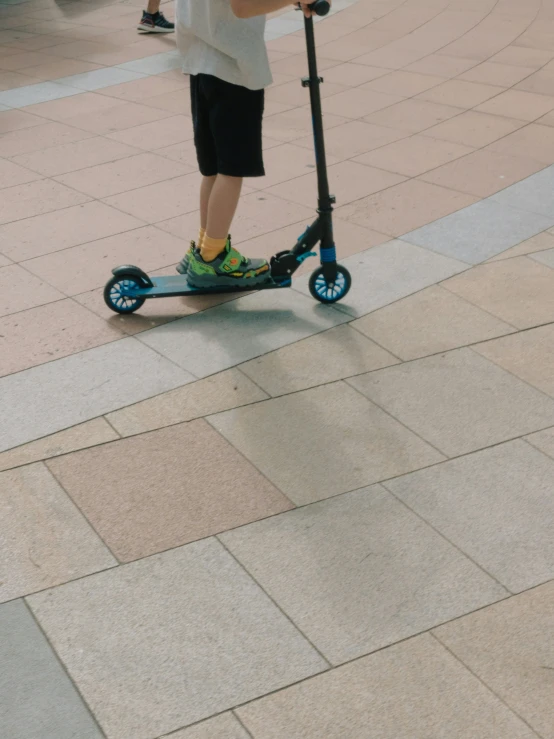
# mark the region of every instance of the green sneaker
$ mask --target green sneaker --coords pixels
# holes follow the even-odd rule
[[[264,283],[271,279],[269,263],[263,259],[250,259],[243,256],[231,246],[231,242],[229,238],[225,248],[217,258],[210,262],[204,262],[198,250],[194,250],[189,257],[187,278],[190,285],[199,288],[224,286],[247,289]]]
[[[196,245],[194,241],[191,241],[189,249],[181,261],[176,267],[177,272],[183,275],[187,275],[189,266],[190,258],[196,249]]]

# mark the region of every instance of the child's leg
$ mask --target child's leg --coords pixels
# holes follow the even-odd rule
[[[222,252],[225,247],[231,224],[235,214],[239,200],[242,186],[243,178],[218,175],[212,185],[206,206],[206,221],[202,220],[204,216],[203,209],[203,191],[208,189],[207,185],[201,190],[201,224],[205,231],[205,235],[202,243],[201,252],[203,259],[208,262],[212,261]]]
[[[204,176],[202,180],[200,191],[200,227],[197,245],[198,249],[202,249],[204,239],[208,220],[208,208],[209,202],[216,180],[216,176],[212,176],[208,177]]]

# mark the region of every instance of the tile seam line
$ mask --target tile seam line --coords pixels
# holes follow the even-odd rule
[[[60,668],[72,686],[86,711],[91,718],[94,725],[103,739],[108,739],[101,726],[97,718],[70,673],[67,667],[54,647],[42,625],[32,608],[27,600],[27,596],[21,598],[27,611],[30,615],[40,634],[45,641]]]
[[[444,642],[434,632],[438,627],[429,632],[430,636],[444,649],[464,668],[476,679],[480,682],[483,687],[492,695],[512,714],[518,718],[538,739],[545,739],[525,718],[503,698],[482,678],[460,657]],[[518,597],[516,595],[511,597]]]

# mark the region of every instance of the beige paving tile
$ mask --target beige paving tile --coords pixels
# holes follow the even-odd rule
[[[42,80],[36,77],[26,73],[26,69],[24,74],[13,71],[0,71],[0,90],[4,91],[35,84],[40,83]]]
[[[463,274],[450,279],[443,283],[444,287],[497,317],[521,329],[547,323],[554,320],[554,271],[526,257],[518,257],[513,259],[503,260],[478,266]]]
[[[5,316],[58,300],[64,296],[59,291],[36,276],[31,274],[17,265],[8,265],[0,269],[0,316]]]
[[[240,708],[236,713],[256,739],[321,739],[342,739],[345,735],[355,739],[412,739],[416,736],[449,737],[457,739],[535,739],[533,732],[451,655],[426,634],[323,675]]]
[[[554,129],[548,125],[543,125],[531,124],[499,140],[490,145],[491,150],[512,155],[526,156],[536,160],[545,164],[552,164],[554,161]]]
[[[479,345],[474,348],[478,353],[547,394],[554,397],[554,324],[545,326],[518,333],[513,336],[496,339]]]
[[[431,54],[411,64],[407,68],[408,71],[417,72],[423,74],[436,75],[448,78],[456,77],[477,65],[475,59],[467,59],[449,56],[441,54]]]
[[[102,89],[101,94],[122,100],[133,102],[138,102],[162,94],[174,92],[183,88],[181,80],[173,79],[167,79],[159,75],[148,77],[112,86]]]
[[[241,370],[273,397],[301,390],[398,363],[396,358],[376,344],[348,326],[340,326],[240,365]]]
[[[54,57],[51,60],[25,69],[25,73],[42,80],[56,80],[63,77],[89,72],[101,68],[98,64],[92,64],[81,60],[65,59],[58,59]]]
[[[325,114],[331,114],[343,116],[347,118],[360,118],[389,107],[402,101],[403,96],[383,93],[358,87],[352,90],[348,90],[337,94],[323,100],[323,110]]]
[[[536,254],[540,252],[549,250],[554,248],[554,235],[547,230],[505,251],[487,261],[496,261],[519,256],[525,256],[531,254]]]
[[[542,394],[469,349],[459,349],[445,354],[437,355],[353,378],[347,381],[397,419],[450,457],[461,455],[550,426],[554,415],[554,401],[550,401]]]
[[[463,208],[475,202],[475,198],[433,185],[413,180],[401,184],[338,209],[337,215],[358,225],[394,236],[399,236]]]
[[[396,130],[389,127],[375,125],[359,120],[346,123],[335,127],[326,132],[325,138],[326,152],[340,160],[353,157],[391,143],[407,136],[409,132]],[[313,136],[307,136],[293,142],[297,145],[304,147],[313,152]]]
[[[362,88],[392,95],[397,95],[401,97],[412,97],[444,82],[444,78],[442,77],[411,72],[403,70],[389,73],[384,76],[379,75],[377,78],[363,84]]]
[[[0,473],[0,499],[3,552],[2,583],[0,587],[0,601],[5,602],[112,566],[117,563],[86,521],[42,463]]]
[[[171,734],[167,739],[249,739],[249,736],[239,722],[232,713],[225,713],[194,726]]]
[[[105,100],[111,100],[111,106],[86,114],[80,113],[67,119],[68,125],[96,134],[107,134],[170,117],[170,112],[137,103],[117,101],[106,97]],[[175,93],[170,93],[173,97]]]
[[[404,176],[380,169],[351,161],[344,161],[329,167],[328,174],[331,192],[336,192],[340,203],[349,203],[394,186],[405,180]],[[317,198],[317,176],[314,171],[309,174],[295,178],[269,188],[268,192],[284,199],[307,206],[312,205]],[[367,165],[372,164],[368,160]]]
[[[327,70],[325,74],[325,82],[344,85],[348,87],[355,87],[387,74],[387,70],[380,68],[373,68],[369,66],[353,63],[346,62],[335,66]]]
[[[554,661],[554,644],[551,637],[552,615],[554,607],[554,584],[550,583],[437,629],[436,635],[462,662],[540,735],[546,738],[553,737],[554,715],[554,705],[552,701],[552,665]]]
[[[4,159],[0,159],[0,189],[19,185],[41,179],[41,175],[11,161]]]
[[[220,538],[229,550],[291,619],[333,665],[339,664],[390,644],[503,597],[507,592],[378,485],[311,505],[300,510],[223,534]]]
[[[117,439],[118,435],[108,423],[102,418],[97,418],[57,433],[1,453],[0,458],[0,470],[4,470],[25,465],[45,459]]]
[[[353,327],[392,352],[401,359],[407,361],[442,352],[513,332],[514,328],[490,315],[439,286],[433,286],[363,317],[352,323]]]
[[[111,270],[119,264],[140,263],[141,267],[147,271],[178,263],[187,247],[181,240],[154,227],[148,226],[43,256],[25,262],[26,269],[43,278],[66,294],[73,296],[105,284],[110,277]]]
[[[87,202],[90,198],[84,194],[51,180],[38,180],[38,181],[2,189],[2,197],[0,201],[0,224],[13,222]]]
[[[142,226],[143,222],[102,203],[95,201],[10,223],[0,226],[0,240],[7,255],[15,261],[22,261],[108,236],[127,231]]]
[[[475,82],[506,87],[511,87],[524,79],[533,73],[534,68],[516,65],[502,64],[495,62],[485,62],[466,71],[459,75],[459,79]]]
[[[496,115],[491,115],[474,111],[468,111],[456,117],[441,123],[427,130],[424,135],[453,142],[476,148],[482,148],[523,126],[524,122]]]
[[[517,85],[517,89],[547,96],[552,96],[554,93],[554,75],[552,70],[543,69],[533,73]]]
[[[549,51],[545,49],[514,45],[509,45],[490,58],[490,62],[536,68],[537,69],[548,63],[554,56],[554,51]]]
[[[497,115],[529,122],[534,121],[549,112],[554,108],[554,98],[550,98],[546,96],[520,90],[509,90],[478,106],[477,110],[485,113]]]
[[[79,352],[113,341],[124,336],[123,332],[103,321],[85,308],[69,300],[63,300],[40,306],[0,319],[0,331],[2,352],[0,356],[0,377]]]
[[[31,608],[107,735],[121,739],[151,739],[199,721],[314,674],[328,666],[221,545],[212,539],[159,555],[32,597]]]
[[[121,159],[140,153],[138,149],[113,141],[104,137],[92,137],[80,141],[47,148],[13,157],[13,161],[30,169],[50,177]]]
[[[107,415],[108,421],[123,437],[161,428],[266,399],[268,395],[241,372],[233,368],[120,410]]]
[[[55,178],[60,182],[96,198],[103,198],[186,174],[191,170],[182,165],[151,153],[145,152],[119,161],[98,165],[60,176]]]
[[[118,106],[122,107],[124,102],[104,95],[92,92],[79,94],[75,99],[67,98],[61,99],[33,105],[26,107],[26,113],[59,122],[66,121],[75,115],[78,109],[81,115],[92,115],[104,110]]]
[[[435,467],[384,483],[387,488],[487,572],[513,592],[521,592],[551,579],[554,573],[554,547],[550,533],[554,519],[554,507],[551,494],[554,461],[520,439],[487,449]]]
[[[149,98],[143,98],[141,101],[142,104],[158,111],[158,113],[165,113],[165,115],[186,115],[190,114],[190,95],[177,93],[173,91],[168,93],[159,94]]]
[[[414,177],[446,163],[471,153],[473,149],[468,147],[419,135],[414,135],[410,137],[385,146],[357,157],[355,161],[407,176]]]
[[[312,134],[312,124],[309,109],[304,107],[276,114],[265,118],[264,123],[264,134],[270,138],[280,141],[289,142]],[[325,125],[326,129],[331,129],[334,127],[348,122],[348,118],[341,115],[334,115],[329,113],[325,115]]]
[[[435,87],[420,94],[417,98],[438,104],[455,106],[465,108],[472,108],[490,99],[503,92],[503,88],[496,86],[464,81],[458,80],[449,80]]]
[[[21,110],[7,110],[0,112],[0,133],[4,134],[8,132],[32,127],[44,124],[44,120],[37,116]]]
[[[17,71],[43,64],[46,64],[52,61],[52,56],[38,52],[22,52],[20,53],[11,55],[4,57],[0,57],[0,69]]]
[[[120,561],[127,562],[193,541],[291,508],[290,502],[206,423],[199,420],[74,453],[47,462],[48,466]],[[123,490],[119,484],[123,476],[127,480]]]
[[[417,469],[442,460],[442,456],[353,390],[342,383],[335,383],[212,416],[210,422],[291,499],[298,504],[305,504],[364,486],[402,473],[406,468]]]
[[[550,428],[536,433],[529,436],[525,437],[528,442],[546,454],[554,458],[554,428]]]
[[[91,134],[74,127],[55,122],[44,122],[40,125],[9,131],[2,135],[0,142],[0,157],[14,157],[18,155],[41,150],[51,147],[74,142],[89,138]]]
[[[437,168],[420,176],[421,180],[481,197],[487,197],[539,171],[544,168],[544,163],[523,155],[514,155],[493,151],[488,147]]]
[[[180,115],[161,120],[143,124],[107,135],[109,138],[143,150],[156,152],[161,141],[166,146],[177,144],[193,139],[193,130],[191,117]]]

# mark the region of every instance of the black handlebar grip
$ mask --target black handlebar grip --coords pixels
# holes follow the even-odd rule
[[[329,12],[331,7],[331,3],[327,0],[317,0],[308,6],[314,11],[316,15],[321,16],[326,16]]]

